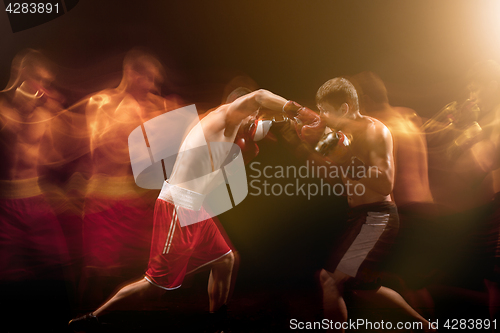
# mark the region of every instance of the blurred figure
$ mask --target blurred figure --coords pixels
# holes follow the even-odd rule
[[[472,244],[475,257],[479,255],[483,256],[475,264],[485,264],[483,270],[479,269],[485,279],[489,294],[489,306],[492,319],[500,319],[500,240],[499,236],[500,218],[500,65],[491,60],[474,64],[468,75],[469,81],[470,100],[478,106],[480,111],[477,122],[481,131],[476,135],[477,139],[469,134],[465,133],[464,153],[457,159],[457,167],[466,171],[472,180],[469,184],[481,191],[479,196],[483,201],[478,202],[480,210],[483,216],[472,215],[474,223],[478,223],[477,217],[484,219],[479,222],[479,229]],[[459,137],[456,141],[461,142]]]
[[[68,262],[66,242],[54,213],[41,189],[42,175],[39,169],[40,165],[47,165],[58,159],[58,151],[54,148],[52,138],[52,120],[62,109],[60,102],[62,96],[50,87],[55,78],[50,62],[39,52],[34,50],[28,50],[17,55],[13,62],[10,81],[7,88],[0,93],[0,138],[2,161],[0,168],[0,231],[0,276],[2,281],[17,281],[51,279],[62,279],[62,266]]]
[[[402,107],[394,107],[389,104],[386,87],[381,79],[375,74],[371,72],[363,72],[352,77],[354,84],[362,91],[360,101],[362,112],[380,120],[388,127],[393,135],[394,143],[394,153],[396,169],[393,194],[394,200],[398,207],[413,203],[429,203],[434,201],[429,187],[427,153],[427,146],[424,133],[420,131],[421,121],[413,109]]]
[[[456,213],[449,218],[448,232],[456,242],[449,252],[450,260],[454,265],[449,268],[450,279],[464,284],[479,278],[485,280],[489,293],[490,315],[498,320],[498,310],[500,306],[499,285],[499,242],[498,232],[500,221],[500,194],[500,159],[500,66],[492,60],[475,63],[468,75],[469,98],[455,113],[450,126],[445,123],[441,127],[453,127],[451,139],[439,142],[452,154],[435,154],[433,158],[436,169],[431,171],[436,175],[436,188],[440,189],[436,198]]]
[[[132,130],[149,120],[167,111],[179,107],[177,99],[168,100],[159,96],[159,87],[164,78],[164,72],[161,63],[153,56],[139,50],[132,50],[126,54],[123,65],[123,76],[118,88],[104,90],[88,98],[86,106],[87,127],[89,134],[90,158],[89,165],[80,165],[81,171],[89,179],[86,188],[83,228],[84,268],[80,288],[80,293],[83,303],[90,307],[99,303],[120,283],[144,271],[149,256],[150,242],[153,223],[153,210],[158,191],[145,190],[136,186],[132,173],[128,148],[128,137]]]
[[[428,175],[427,145],[425,135],[420,129],[421,121],[413,109],[390,106],[386,88],[382,80],[373,72],[363,72],[352,77],[353,82],[360,94],[361,112],[379,120],[387,126],[392,135],[394,143],[394,161],[395,167],[393,199],[397,206],[400,219],[400,229],[393,252],[397,259],[393,268],[403,279],[403,293],[413,307],[423,309],[433,309],[433,301],[425,286],[425,280],[437,266],[436,251],[438,242],[435,236],[435,219],[437,212],[430,189]]]

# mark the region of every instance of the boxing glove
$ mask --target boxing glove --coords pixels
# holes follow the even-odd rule
[[[328,158],[334,163],[338,164],[342,164],[346,162],[351,155],[350,148],[350,140],[345,134],[340,131],[331,131],[333,132],[325,133],[319,141],[315,148],[315,151]]]
[[[258,155],[259,151],[259,149],[258,145],[249,138],[248,137],[246,138],[242,136],[240,136],[236,138],[235,142],[240,148],[242,152],[244,163],[247,164],[254,158]]]
[[[251,125],[250,130],[250,136],[254,142],[256,142],[262,140],[268,133],[270,129],[273,124],[273,121],[269,120],[257,120]]]
[[[322,122],[320,116],[312,110],[302,106],[294,101],[287,101],[283,107],[283,110],[287,117],[294,121],[296,131],[300,139],[312,146],[316,145],[320,139],[326,127],[326,124]]]
[[[245,165],[251,161],[251,160],[257,156],[259,152],[259,146],[255,143],[254,139],[256,135],[258,128],[258,121],[256,118],[255,121],[249,124],[245,125],[242,132],[238,133],[236,139],[235,137],[235,142],[241,149]]]

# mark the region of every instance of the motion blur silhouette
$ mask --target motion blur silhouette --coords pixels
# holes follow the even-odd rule
[[[169,110],[176,109],[179,105],[176,97],[168,100],[160,96],[160,86],[165,76],[163,68],[157,58],[141,50],[132,50],[127,53],[124,60],[122,80],[117,88],[107,89],[94,94],[84,101],[90,154],[89,164],[84,164],[79,168],[87,180],[85,194],[83,226],[83,245],[84,261],[83,273],[79,289],[83,304],[91,306],[101,302],[119,283],[136,276],[144,271],[148,261],[153,220],[153,209],[158,192],[139,188],[133,178],[128,149],[128,137],[131,131],[148,120]]]
[[[53,140],[53,120],[62,110],[62,96],[50,86],[55,79],[51,63],[39,51],[27,50],[17,55],[13,62],[10,81],[6,89],[0,93],[0,152],[2,162],[0,168],[0,230],[0,276],[2,281],[16,281],[44,279],[62,279],[62,266],[68,262],[68,253],[65,239],[58,221],[43,190],[44,175],[40,170],[42,166],[51,164],[60,158],[59,151],[55,147]]]

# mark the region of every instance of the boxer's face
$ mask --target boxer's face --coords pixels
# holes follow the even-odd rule
[[[475,81],[468,85],[469,92],[470,94],[469,98],[478,105],[481,110],[488,111],[492,107],[496,97],[496,88],[497,84],[495,80],[489,83],[483,83]]]
[[[132,89],[145,93],[150,92],[154,92],[157,88],[157,84],[163,80],[160,74],[158,69],[152,64],[142,64],[142,66],[138,68],[134,68],[130,70],[130,77]]]
[[[346,116],[348,109],[347,104],[343,103],[340,107],[336,107],[327,102],[322,103],[317,105],[320,112],[320,117],[323,122],[325,122],[328,127],[333,128],[337,128],[341,125],[342,119]]]
[[[18,89],[23,93],[24,99],[26,99],[25,103],[29,103],[34,104],[31,106],[38,106],[42,104],[46,101],[46,95],[49,91],[51,89],[51,85],[54,80],[54,76],[51,72],[44,68],[39,66],[33,66],[35,67],[27,68],[23,69],[23,73],[24,79]]]
[[[28,79],[37,89],[41,89],[45,90],[49,89],[51,85],[54,80],[54,76],[51,72],[44,68],[36,66],[30,74]]]

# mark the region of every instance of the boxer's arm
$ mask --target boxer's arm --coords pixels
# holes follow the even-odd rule
[[[49,166],[60,165],[64,161],[60,150],[60,146],[55,144],[54,139],[54,130],[56,118],[52,118],[52,114],[47,111],[38,111],[41,117],[43,126],[44,126],[42,139],[40,145],[39,151],[40,151],[38,162],[41,165],[45,166]]]
[[[94,152],[94,150],[98,144],[98,137],[103,133],[101,133],[104,122],[109,120],[110,116],[106,115],[108,109],[116,109],[117,105],[113,102],[112,106],[113,96],[109,93],[99,93],[87,99],[85,110],[85,115],[88,134],[88,142],[90,149],[91,156]]]
[[[281,113],[283,107],[287,100],[282,97],[263,89],[260,89],[237,99],[228,106],[226,113],[226,126],[238,126],[242,120],[261,109],[262,112],[268,112],[271,114],[277,114]]]
[[[85,115],[88,134],[89,140],[89,144],[92,140],[92,136],[96,134],[97,113],[100,106],[99,102],[95,101],[95,97],[90,97],[87,102],[85,108]]]
[[[489,147],[491,159],[491,165],[488,165],[488,172],[493,171],[500,168],[500,112],[497,107],[495,113],[495,117],[493,121],[488,125],[493,127],[490,135],[488,139],[489,143],[485,144],[490,146]]]
[[[463,172],[463,170],[469,170],[468,174],[473,170],[478,174],[483,176],[488,173],[497,169],[500,168],[500,130],[498,125],[500,124],[500,115],[497,111],[495,120],[486,126],[491,126],[489,135],[485,135],[486,130],[481,131],[476,137],[476,142],[467,148],[467,144],[463,144],[461,153],[457,158],[455,162],[455,169],[459,172]]]
[[[488,139],[485,139],[478,142],[471,147],[469,152],[466,151],[465,153],[461,155],[459,159],[456,163],[463,166],[462,168],[465,170],[469,170],[474,169],[481,173],[488,173],[499,168],[500,167],[499,150],[499,145],[492,140]]]
[[[367,156],[367,160],[365,161],[366,171],[365,177],[359,179],[358,182],[375,192],[385,196],[392,193],[394,182],[394,171],[393,150],[392,137],[388,129],[384,126],[381,130],[375,132],[371,139],[369,136],[366,141],[368,153]]]

